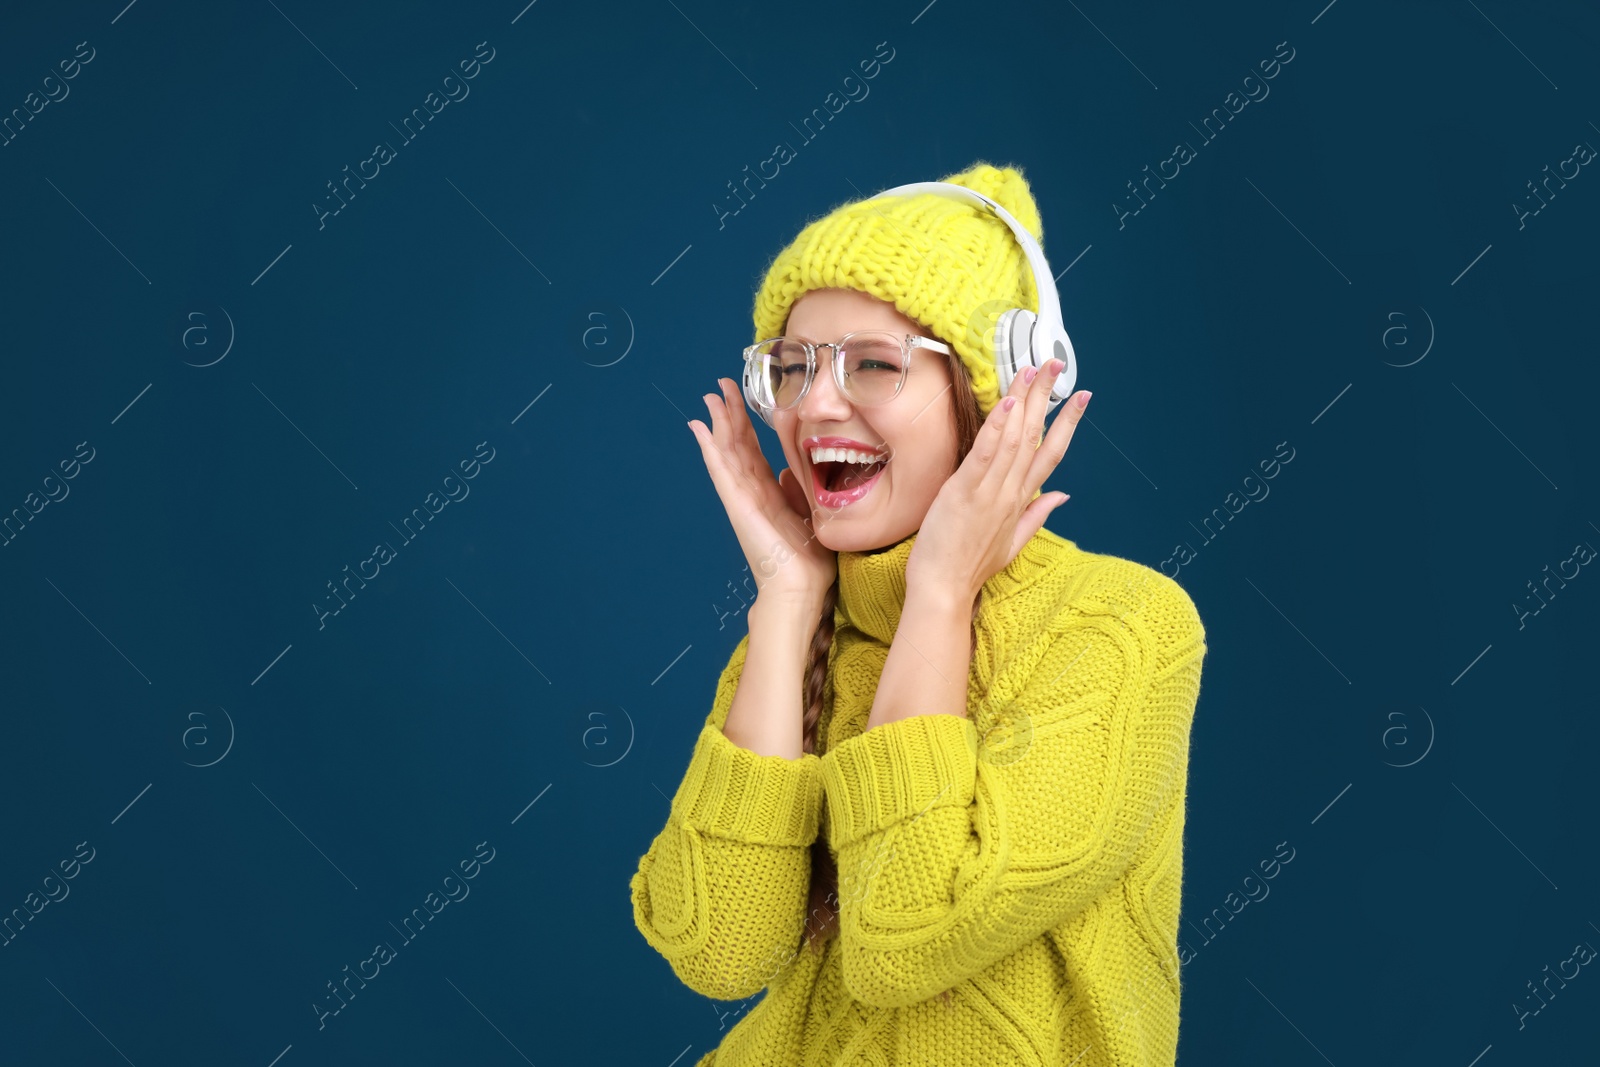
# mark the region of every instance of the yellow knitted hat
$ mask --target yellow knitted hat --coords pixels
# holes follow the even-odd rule
[[[969,372],[974,393],[985,416],[1000,399],[991,331],[998,313],[1013,306],[1038,311],[1038,295],[1027,259],[1014,234],[1001,220],[971,205],[929,193],[850,202],[809,223],[770,265],[754,301],[755,341],[781,336],[793,303],[807,291],[825,288],[855,289],[893,304],[901,313],[925,326],[934,337],[951,345]],[[1043,237],[1040,214],[1025,177],[1017,167],[998,168],[980,160],[966,171],[941,179],[979,191],[1001,205],[1039,240]]]

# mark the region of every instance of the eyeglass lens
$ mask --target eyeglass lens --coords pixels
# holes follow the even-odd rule
[[[819,372],[827,373],[824,353],[842,361],[844,393],[852,403],[868,406],[886,402],[896,395],[905,376],[906,358],[904,341],[897,334],[864,332],[849,337],[839,353],[829,348],[818,351]],[[754,356],[758,380],[765,383],[769,398],[780,410],[797,404],[806,386],[808,367],[805,346],[795,339],[777,338],[757,346]]]

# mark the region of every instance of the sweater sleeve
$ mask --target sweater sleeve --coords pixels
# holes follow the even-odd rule
[[[876,726],[835,746],[821,758],[829,841],[838,857],[841,959],[845,984],[854,998],[879,1007],[906,1007],[951,988],[1089,909],[1117,885],[1141,848],[1176,848],[1178,841],[1149,841],[1153,825],[1170,805],[1183,805],[1190,726],[1198,697],[1205,636],[1195,607],[1181,585],[1143,567],[1146,594],[1133,610],[1106,594],[1116,577],[1093,580],[1060,614],[1035,663],[1014,665],[997,676],[989,701],[1000,706],[982,736],[969,717],[924,713]]]
[[[711,712],[700,732],[665,825],[640,861],[630,884],[634,921],[648,943],[668,961],[676,975],[691,989],[713,999],[739,1000],[762,990],[800,946],[810,882],[811,846],[818,836],[821,802],[820,758],[808,753],[797,759],[759,755],[730,741],[722,731],[741,675],[748,644],[748,633],[739,643],[719,679]]]

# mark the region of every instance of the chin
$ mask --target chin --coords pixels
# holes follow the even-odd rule
[[[854,521],[845,519],[846,512],[835,514],[814,511],[813,524],[822,523],[816,534],[818,542],[831,551],[874,552],[896,545],[915,532],[915,528],[899,529],[897,525],[879,521]]]

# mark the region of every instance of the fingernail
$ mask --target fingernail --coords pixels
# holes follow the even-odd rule
[[[1036,369],[1032,367],[1027,367],[1022,373],[1022,377],[1025,384],[1032,383],[1035,379],[1037,373]]]
[[[1080,396],[1078,403],[1078,407],[1080,411],[1085,409],[1092,395],[1092,391],[1085,391]]]
[[[1015,405],[1017,401],[1017,396],[1010,396],[1005,398],[1002,404],[1002,410],[1009,412]]]
[[[1058,359],[1051,360],[1051,363],[1049,373],[1053,374],[1057,374],[1064,369],[1065,365],[1064,362]]]

